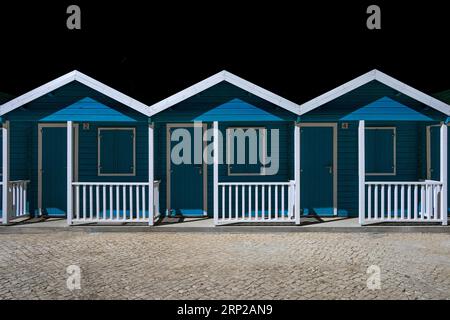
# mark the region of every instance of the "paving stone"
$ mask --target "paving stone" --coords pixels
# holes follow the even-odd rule
[[[450,299],[450,242],[447,234],[435,233],[341,233],[231,233],[99,233],[55,232],[47,234],[0,234],[0,299],[252,299]],[[81,269],[81,290],[68,290],[66,283],[69,275],[65,269],[70,265],[78,265]],[[380,268],[381,290],[367,288],[368,269],[373,264]]]

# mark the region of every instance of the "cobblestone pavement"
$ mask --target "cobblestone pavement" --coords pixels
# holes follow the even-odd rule
[[[450,238],[448,234],[395,233],[389,234],[367,233],[247,233],[108,233],[57,232],[50,234],[0,234],[0,299],[227,299],[446,299],[450,299]],[[68,265],[78,265],[81,269],[81,289],[70,291],[65,284],[68,276],[66,269]],[[381,290],[370,290],[367,286],[367,268],[376,264],[381,270]]]

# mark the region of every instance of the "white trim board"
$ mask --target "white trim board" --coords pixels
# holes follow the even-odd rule
[[[38,87],[0,106],[0,117],[12,111],[21,106],[74,81],[77,81],[131,108],[143,114],[148,116],[148,106],[114,89],[80,72],[76,70],[68,73],[45,84]]]
[[[227,71],[222,71],[197,83],[169,97],[150,106],[149,116],[152,116],[160,112],[169,108],[174,105],[195,95],[221,82],[225,81],[276,105],[296,114],[299,114],[299,105],[271,92],[231,73]]]
[[[441,112],[447,115],[450,115],[450,105],[443,102],[412,87],[395,79],[392,77],[378,70],[374,69],[344,84],[321,95],[307,102],[300,105],[299,115],[305,114],[325,104],[374,80],[378,81],[416,100]]]

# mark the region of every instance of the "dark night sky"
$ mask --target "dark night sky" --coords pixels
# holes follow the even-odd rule
[[[74,69],[79,70],[147,104],[155,102],[219,71],[225,69],[299,104],[368,71],[377,68],[427,93],[431,93],[450,88],[450,56],[448,46],[450,31],[450,12],[439,2],[426,1],[422,4],[395,1],[396,5],[378,1],[318,3],[306,6],[302,1],[276,1],[276,5],[252,4],[242,1],[190,1],[183,4],[172,1],[144,6],[144,1],[113,3],[72,0],[43,5],[43,0],[32,4],[16,1],[12,4],[0,4],[1,59],[0,72],[0,91],[18,95]],[[71,31],[66,28],[66,7],[71,4],[79,4],[82,12],[82,31]],[[382,11],[382,30],[371,31],[366,28],[366,9],[369,4],[379,4]]]

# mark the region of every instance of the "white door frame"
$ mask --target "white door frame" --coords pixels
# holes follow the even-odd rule
[[[336,216],[338,215],[338,184],[338,144],[337,127],[337,123],[331,123],[333,122],[325,123],[304,123],[301,122],[297,124],[301,131],[302,127],[329,127],[333,128],[333,215]],[[301,147],[300,149],[300,171],[301,169]],[[301,144],[301,132],[300,130],[300,146]],[[301,175],[300,173],[300,184],[301,182]],[[300,193],[298,196],[300,197]]]
[[[426,126],[426,175],[428,180],[431,180],[431,127],[439,127],[442,125],[440,124],[436,124],[434,125],[430,125]]]
[[[42,129],[47,127],[48,128],[66,128],[68,123],[38,123],[38,209],[39,215],[42,215]],[[75,131],[74,138],[74,167],[73,171],[74,171],[73,175],[74,181],[78,181],[78,135],[79,131],[78,128],[78,124],[74,124],[74,133]]]
[[[168,123],[166,126],[166,182],[166,211],[169,213],[171,209],[171,134],[170,129],[175,128],[197,127],[201,124],[202,130],[202,138],[203,144],[202,154],[202,158],[203,166],[202,164],[203,182],[203,215],[207,217],[207,163],[204,161],[203,154],[207,146],[207,141],[203,137],[203,136],[207,129],[207,123]],[[192,138],[190,142],[194,142]]]

